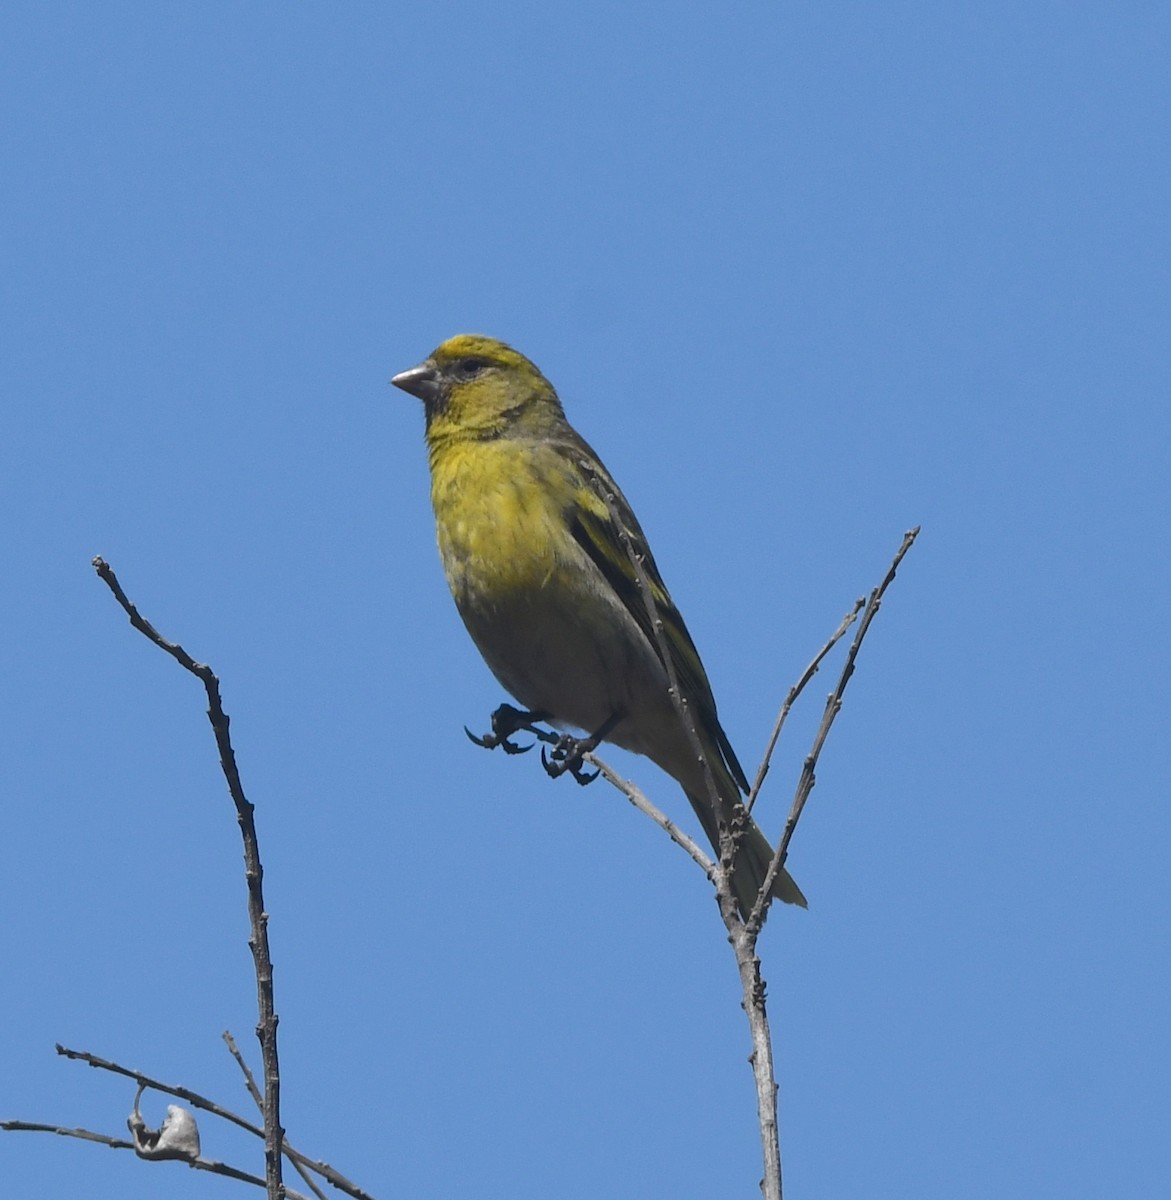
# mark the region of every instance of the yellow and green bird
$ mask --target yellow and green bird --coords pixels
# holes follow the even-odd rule
[[[719,720],[710,683],[691,637],[660,576],[635,514],[593,450],[569,423],[553,386],[529,359],[500,340],[461,334],[444,342],[422,363],[393,377],[393,384],[422,400],[439,548],[448,583],[460,615],[489,668],[504,687],[535,716],[596,735],[654,761],[681,784],[709,840],[718,851],[720,824],[730,822],[748,782]],[[623,541],[623,533],[641,559],[664,630],[671,665],[692,717],[719,797],[712,803],[703,768],[669,694],[668,675],[635,569]],[[773,853],[765,834],[749,819],[733,870],[733,887],[742,915],[752,908]],[[772,892],[779,900],[806,906],[796,882],[782,869]]]

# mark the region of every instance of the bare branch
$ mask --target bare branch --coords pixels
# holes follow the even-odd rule
[[[263,1098],[250,1068],[243,1057],[230,1031],[224,1031],[222,1037],[227,1047],[243,1074],[246,1088],[258,1109],[263,1113]],[[319,1200],[326,1200],[325,1193],[310,1176],[308,1167],[298,1160],[298,1156],[290,1144],[286,1135],[283,1148],[285,1155],[291,1162],[301,1178]]]
[[[230,1031],[225,1030],[221,1036],[241,1071],[244,1077],[246,1089],[258,1108],[262,1110],[263,1099],[252,1072],[242,1055]]]
[[[587,751],[582,755],[583,761],[595,768],[603,778],[625,796],[632,805],[657,824],[678,845],[690,856],[709,878],[713,878],[716,865],[699,844],[661,811],[632,781],[624,779],[593,751]],[[555,747],[562,742],[562,735],[534,724],[525,727],[540,741]]]
[[[764,1200],[782,1200],[783,1191],[777,1110],[777,1086],[770,1028],[766,1005],[766,988],[756,947],[759,929],[752,930],[738,920],[733,925],[729,924],[729,941],[733,948],[742,989],[742,1003],[749,1025],[752,1050],[749,1058],[753,1071],[762,1153],[763,1171],[760,1186]]]
[[[194,1107],[210,1113],[241,1128],[263,1140],[265,1130],[199,1093],[179,1085],[172,1085],[86,1051],[75,1050],[57,1043],[55,1047],[57,1054],[67,1059],[82,1062],[96,1069],[105,1071],[134,1080],[139,1086],[149,1088],[160,1093],[174,1096],[185,1101]]]
[[[742,808],[743,821],[719,824],[719,868],[708,873],[715,886],[720,913],[734,951],[742,987],[742,1003],[749,1022],[752,1051],[750,1057],[755,1081],[763,1164],[761,1188],[765,1200],[783,1200],[775,1075],[770,1032],[765,1005],[765,988],[755,950],[759,927],[749,930],[741,919],[732,884],[732,873],[740,838],[750,818]],[[583,469],[592,474],[637,577],[640,593],[651,620],[658,650],[668,679],[669,695],[687,735],[692,752],[703,767],[708,796],[715,812],[720,812],[721,803],[711,766],[703,750],[696,723],[680,688],[670,648],[649,577],[641,557],[627,533],[610,486],[587,461],[582,463]],[[771,877],[762,888],[756,907],[766,909]]]
[[[789,713],[800,694],[819,669],[820,664],[854,622],[867,601],[863,596],[856,601],[852,611],[847,613],[838,627],[807,667],[799,680],[793,685],[782,705],[746,802],[746,809],[751,813],[770,767],[770,761]]]
[[[181,646],[162,637],[150,622],[144,619],[127,597],[111,567],[99,556],[92,563],[136,628],[203,682],[209,703],[208,713],[220,755],[220,760],[242,832],[251,930],[249,945],[253,955],[257,986],[259,1019],[257,1029],[264,1069],[264,1131],[267,1187],[270,1200],[279,1200],[283,1189],[281,1154],[284,1132],[280,1124],[279,1094],[280,1082],[276,1035],[278,1019],[275,1010],[271,959],[267,930],[268,918],[263,899],[263,874],[252,806],[244,793],[229,733],[229,719],[223,708],[218,679],[209,666],[195,661]]]
[[[870,594],[834,691],[828,696],[822,719],[809,753],[806,757],[783,833],[772,860],[759,898],[747,922],[749,927],[759,930],[767,912],[768,898],[773,882],[784,864],[790,843],[807,800],[815,784],[815,770],[823,746],[841,705],[845,689],[854,672],[856,659],[863,640],[880,607],[886,590],[895,577],[898,567],[918,536],[921,527],[917,526],[905,533],[903,541],[882,581]]]
[[[716,865],[712,860],[694,840],[657,808],[641,790],[632,781],[624,779],[594,753],[584,755],[585,760],[595,767],[607,781],[624,795],[632,805],[649,817],[667,833],[671,839],[685,851],[700,867],[708,877],[712,878]]]
[[[305,1167],[319,1175],[336,1188],[359,1200],[374,1200],[374,1198],[327,1163],[321,1160],[314,1160],[289,1146],[286,1139],[285,1146],[285,1153],[296,1165]]]
[[[40,1132],[94,1142],[115,1149],[135,1151],[135,1146],[133,1142],[80,1128],[72,1128],[47,1124],[19,1121],[0,1121],[0,1130],[19,1132]],[[169,1161],[181,1161],[192,1168],[227,1177],[262,1188],[266,1188],[266,1179],[243,1171],[221,1162],[200,1157],[192,1159],[175,1159]],[[310,1200],[305,1195],[291,1190],[285,1190],[289,1200]]]
[[[0,1121],[0,1130],[19,1132],[43,1132],[76,1139],[90,1141],[116,1149],[135,1150],[133,1142],[80,1128],[72,1128],[48,1124],[13,1120]]]
[[[198,1108],[233,1124],[263,1141],[266,1134],[262,1128],[195,1091],[179,1085],[172,1085],[143,1073],[85,1051],[74,1050],[58,1044],[55,1051],[63,1057],[85,1063],[89,1066],[134,1080],[141,1087],[146,1087],[163,1094],[172,1095]],[[335,1187],[358,1200],[375,1200],[372,1196],[322,1160],[315,1160],[292,1147],[286,1138],[284,1144],[284,1154],[291,1161],[315,1172]],[[251,1072],[244,1068],[250,1077]]]

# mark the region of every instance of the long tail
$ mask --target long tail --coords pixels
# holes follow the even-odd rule
[[[773,856],[773,849],[763,831],[749,817],[749,827],[743,837],[734,866],[732,884],[741,916],[746,918],[755,904]],[[771,894],[777,900],[807,908],[807,900],[792,876],[782,867],[775,879]],[[711,809],[710,802],[687,791],[687,796],[715,850],[719,853],[719,833]]]
[[[742,915],[746,916],[755,903],[771,862],[774,850],[762,830],[753,822],[744,837],[735,864],[733,876],[733,886]],[[809,907],[806,898],[792,877],[783,866],[775,879],[771,894],[774,898],[805,908]]]

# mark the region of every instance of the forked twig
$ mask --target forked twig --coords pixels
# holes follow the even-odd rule
[[[81,1128],[73,1128],[48,1124],[11,1120],[0,1121],[0,1130],[18,1132],[40,1132],[97,1143],[115,1149],[135,1151],[136,1147],[133,1142]],[[177,1160],[194,1169],[217,1174],[263,1188],[267,1187],[265,1179],[216,1160],[199,1157]],[[305,1195],[286,1188],[285,1195],[291,1200],[309,1200]]]
[[[67,1059],[84,1063],[91,1067],[134,1080],[140,1086],[181,1099],[196,1108],[205,1111],[230,1123],[262,1139],[264,1135],[263,1129],[206,1097],[186,1087],[170,1084],[86,1051],[76,1050],[57,1044],[55,1048],[58,1055]]]
[[[163,638],[128,599],[111,567],[100,556],[93,559],[93,566],[130,619],[131,624],[203,683],[208,699],[208,713],[220,755],[220,760],[242,831],[251,933],[249,939],[256,975],[259,1017],[257,1033],[261,1046],[264,1077],[264,1131],[266,1170],[265,1174],[270,1200],[278,1200],[282,1186],[281,1148],[285,1134],[280,1124],[279,1092],[280,1085],[271,958],[267,930],[268,918],[263,899],[263,874],[252,807],[244,793],[229,733],[229,719],[223,708],[218,678],[207,664],[198,663],[178,644]]]
[[[225,1030],[221,1036],[243,1075],[246,1089],[259,1110],[263,1113],[263,1097],[252,1072],[239,1049],[232,1034]],[[292,1148],[286,1135],[283,1148],[285,1156],[292,1164],[304,1182],[319,1200],[326,1200],[326,1195],[309,1173],[310,1168],[303,1164],[301,1155]]]
[[[293,1148],[284,1136],[279,1114],[279,1071],[271,959],[262,886],[263,874],[252,806],[244,793],[229,733],[229,719],[223,708],[219,680],[209,666],[193,659],[182,646],[164,638],[127,597],[111,567],[98,556],[92,564],[128,616],[133,626],[203,682],[208,701],[208,713],[220,755],[221,766],[234,804],[243,838],[252,949],[257,986],[259,1018],[256,1032],[261,1045],[265,1087],[262,1094],[230,1035],[224,1035],[243,1072],[248,1090],[264,1116],[261,1128],[191,1089],[166,1083],[92,1054],[57,1045],[59,1055],[135,1080],[139,1087],[130,1124],[137,1140],[143,1132],[142,1145],[84,1130],[22,1122],[0,1122],[0,1130],[51,1132],[136,1151],[142,1157],[180,1159],[199,1169],[211,1171],[264,1187],[272,1200],[284,1196],[307,1199],[282,1185],[281,1154],[292,1162],[318,1200],[325,1200],[325,1194],[307,1172],[312,1171],[357,1200],[373,1200],[368,1194],[325,1163],[312,1160]],[[146,1088],[173,1095],[260,1138],[265,1144],[266,1169],[264,1178],[200,1157],[196,1127],[170,1123],[174,1114],[182,1118],[182,1111],[172,1108],[159,1133],[146,1129],[138,1110],[139,1099]],[[167,1144],[168,1129],[174,1138]]]
[[[802,812],[815,781],[815,766],[838,711],[863,639],[902,560],[919,534],[919,527],[908,531],[881,584],[866,598],[858,600],[785,697],[748,797],[747,812],[753,808],[769,769],[771,758],[791,709],[828,654],[862,615],[835,690],[830,697],[812,748],[805,761],[785,828],[751,912],[741,921],[731,886],[730,874],[737,846],[737,832],[721,826],[719,867],[704,868],[716,887],[721,911],[736,957],[753,1046],[752,1056],[764,1165],[761,1187],[765,1200],[783,1200],[775,1074],[770,1030],[765,1005],[765,987],[755,946],[771,901],[771,893]],[[587,462],[582,462],[608,512],[634,570],[668,680],[669,694],[697,759],[702,763],[711,801],[719,809],[714,776],[705,756],[694,719],[681,692],[649,575],[622,521],[616,498],[607,480]],[[639,803],[640,792],[620,779],[592,753],[586,758],[693,856],[702,867],[707,856],[693,843],[687,847],[678,829],[649,802]]]
[[[787,857],[788,848],[807,800],[815,784],[815,771],[819,757],[831,727],[840,709],[845,689],[854,672],[856,659],[863,640],[880,607],[886,590],[895,577],[899,566],[918,536],[921,527],[917,526],[907,532],[882,581],[870,594],[835,688],[827,699],[822,718],[810,751],[805,760],[781,838],[775,851],[755,906],[747,921],[749,928],[759,930],[767,912],[769,892]]]
[[[763,1162],[762,1193],[766,1200],[783,1200],[775,1073],[771,1037],[765,1005],[765,987],[755,949],[758,931],[749,930],[740,917],[731,878],[739,840],[748,819],[745,813],[745,822],[736,827],[719,821],[719,868],[709,874],[715,885],[720,914],[734,952],[742,989],[742,1004],[748,1020],[752,1045],[751,1061],[755,1083]],[[680,689],[672,655],[650,579],[641,556],[623,522],[613,490],[607,479],[587,461],[580,464],[592,477],[598,493],[603,500],[637,578],[640,594],[651,621],[658,652],[666,673],[671,700],[687,736],[692,752],[703,768],[709,801],[717,814],[722,807],[711,766],[703,750],[695,720]],[[767,893],[762,890],[760,899],[767,902]]]
[[[799,680],[791,688],[782,705],[745,804],[746,809],[751,813],[770,767],[771,759],[788,716],[796,700],[819,669],[821,663],[854,622],[866,603],[866,597],[857,599],[852,610],[845,616],[837,629],[806,668]]]
[[[263,1141],[265,1136],[264,1129],[203,1095],[183,1086],[171,1084],[86,1051],[74,1050],[58,1044],[55,1051],[61,1056],[135,1081],[138,1085],[182,1100],[194,1107],[233,1124]],[[375,1200],[372,1196],[325,1162],[313,1159],[293,1147],[286,1138],[283,1147],[285,1157],[296,1166],[302,1166],[318,1175],[339,1190],[359,1200]],[[254,1099],[261,1095],[230,1034],[224,1037],[250,1083],[249,1090]],[[99,1139],[106,1135],[94,1135]]]

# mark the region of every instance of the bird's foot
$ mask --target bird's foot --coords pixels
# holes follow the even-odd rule
[[[566,733],[558,739],[549,755],[542,746],[541,760],[546,772],[553,778],[557,778],[567,772],[571,774],[578,784],[584,786],[594,781],[601,772],[596,770],[591,773],[584,768],[584,755],[596,748],[599,739],[592,737],[577,739]]]
[[[493,713],[491,718],[492,732],[481,736],[474,735],[465,725],[465,733],[474,744],[490,750],[498,746],[504,750],[506,754],[513,755],[524,753],[532,749],[532,744],[523,746],[511,741],[512,735],[519,731],[524,730],[539,735],[540,731],[535,728],[537,722],[547,719],[546,714],[519,710],[508,704],[502,704]]]
[[[590,772],[584,768],[584,755],[593,751],[609,734],[622,718],[623,712],[614,712],[592,735],[582,739],[576,739],[569,735],[562,735],[555,743],[551,754],[547,754],[543,746],[541,756],[543,765],[550,776],[556,778],[568,771],[581,786],[594,782],[601,770]]]

